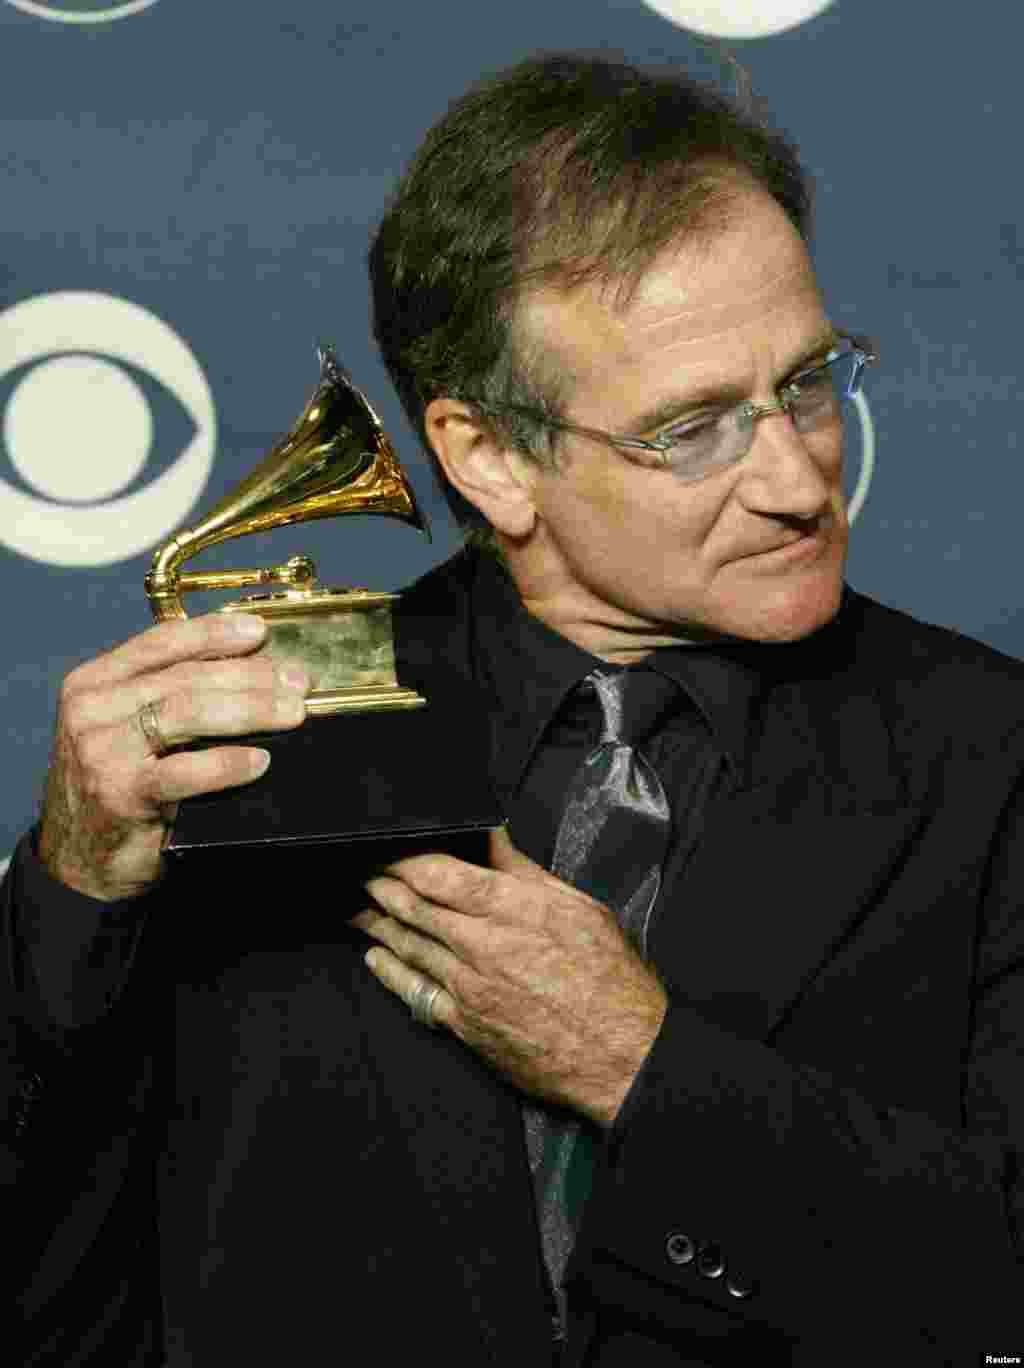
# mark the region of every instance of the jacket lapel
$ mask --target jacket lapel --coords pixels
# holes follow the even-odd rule
[[[747,771],[709,807],[703,832],[682,881],[676,906],[662,908],[651,942],[652,956],[673,989],[704,1015],[739,1034],[764,1040],[779,1026],[815,978],[857,930],[922,821],[922,810],[908,800],[908,783],[884,713],[855,671],[842,668],[773,688],[762,702]]]

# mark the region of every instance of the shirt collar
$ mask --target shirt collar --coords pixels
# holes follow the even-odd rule
[[[474,670],[478,680],[498,701],[501,714],[501,741],[496,750],[497,781],[506,792],[515,791],[542,735],[567,695],[588,674],[605,663],[527,612],[513,579],[494,556],[482,552],[474,587],[473,620],[476,626]],[[755,705],[765,686],[767,674],[757,656],[766,649],[755,643],[710,643],[657,649],[642,662],[678,683],[702,713],[716,743],[738,776],[745,772]]]

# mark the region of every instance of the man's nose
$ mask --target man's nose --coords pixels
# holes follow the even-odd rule
[[[808,520],[822,515],[830,508],[835,479],[829,479],[829,470],[839,468],[838,433],[831,439],[838,445],[827,466],[823,461],[824,455],[830,448],[821,434],[813,445],[797,431],[789,414],[780,409],[757,415],[753,444],[745,460],[743,496],[750,510],[773,516],[789,516]]]

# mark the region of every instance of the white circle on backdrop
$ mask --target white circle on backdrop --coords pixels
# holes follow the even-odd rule
[[[29,370],[10,397],[4,416],[3,434],[10,460],[25,482],[52,500],[76,503],[108,499],[132,482],[143,468],[152,443],[153,427],[150,405],[134,379],[122,368],[96,356],[75,355],[56,357]],[[39,441],[39,433],[46,433],[46,442]]]
[[[861,436],[861,460],[857,483],[851,496],[847,508],[848,523],[852,526],[862,509],[870,488],[875,468],[875,454],[876,442],[874,425],[868,402],[862,391],[852,396],[859,421]]]
[[[644,0],[648,7],[675,24],[705,36],[732,39],[768,37],[796,27],[821,13],[831,5],[832,0]]]
[[[113,477],[105,456],[93,470],[88,459],[106,429],[124,475],[130,463],[112,426],[119,412],[128,412],[127,388],[121,386],[113,415],[98,405],[105,386],[95,388],[96,407],[80,410],[77,425],[87,440],[62,453],[69,483],[60,485],[57,503],[26,493],[0,478],[0,543],[29,559],[67,567],[108,565],[141,553],[181,526],[201,493],[212,468],[216,436],[215,408],[203,369],[185,342],[166,322],[130,300],[91,291],[59,291],[23,300],[0,314],[0,378],[20,366],[51,356],[39,384],[49,387],[59,371],[51,371],[55,353],[87,354],[83,359],[120,360],[151,374],[175,395],[194,423],[195,433],[175,463],[145,487],[129,495],[83,506],[82,498],[103,499]],[[29,469],[49,471],[49,479],[61,480],[52,446],[50,413],[41,415],[38,427],[30,428],[17,417],[3,429],[13,428],[21,464]],[[80,373],[72,391],[81,399],[83,392]],[[54,405],[64,402],[60,391],[50,390]],[[141,437],[141,424],[135,419],[135,437]]]
[[[67,23],[105,23],[139,13],[155,4],[158,0],[129,0],[100,9],[80,10],[54,3],[44,3],[40,0],[6,0],[14,8],[36,17]]]

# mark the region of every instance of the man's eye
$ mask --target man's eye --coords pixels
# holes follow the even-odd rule
[[[832,383],[831,363],[839,358],[840,354],[839,350],[832,350],[824,356],[821,360],[792,376],[785,386],[796,385],[807,387]]]
[[[821,366],[802,372],[795,376],[788,382],[788,386],[795,386],[802,390],[807,391],[812,389],[830,387],[832,382],[830,370],[825,366]]]

